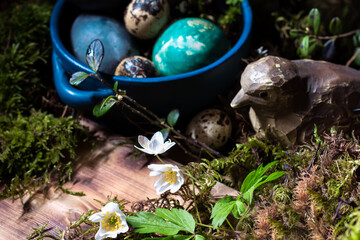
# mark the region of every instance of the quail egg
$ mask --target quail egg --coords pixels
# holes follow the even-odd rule
[[[170,8],[169,4],[167,0],[132,0],[132,2],[127,6],[124,17],[125,26],[129,33],[136,37],[140,39],[151,39],[157,36],[159,32],[168,21],[170,14]]]
[[[207,109],[200,112],[195,116],[193,118],[188,125],[186,131],[186,135],[192,138],[204,143],[210,147],[217,150],[226,144],[229,139],[231,135],[232,130],[232,126],[231,121],[229,117],[224,111],[218,109],[210,108],[212,109]]]
[[[135,78],[140,78],[155,77],[157,74],[156,69],[153,63],[148,59],[144,57],[140,56],[134,56],[123,59],[116,68],[115,75],[117,75]]]

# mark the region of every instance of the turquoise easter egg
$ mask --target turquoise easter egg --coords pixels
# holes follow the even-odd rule
[[[121,60],[129,56],[138,54],[138,52],[134,46],[131,35],[127,31],[123,25],[114,19],[105,16],[88,14],[80,14],[75,20],[71,29],[71,42],[74,54],[82,63],[86,64],[86,51],[89,45],[93,40],[98,39],[103,43],[104,49],[104,57],[99,70],[102,72],[109,74],[114,74],[116,68]]]
[[[195,70],[205,66],[215,61],[226,53],[230,48],[230,44],[227,38],[220,28],[209,21],[199,18],[184,18],[175,22],[166,29],[156,42],[153,49],[152,58],[155,66],[163,77],[164,76],[175,75]]]

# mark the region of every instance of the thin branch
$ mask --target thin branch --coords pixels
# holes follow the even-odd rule
[[[332,36],[321,36],[313,35],[309,35],[310,38],[313,38],[321,40],[327,40],[341,38],[350,36],[356,34],[359,30],[360,32],[360,29],[355,29],[357,30],[353,30],[349,32],[345,33]]]
[[[357,50],[349,60],[347,61],[346,66],[349,67],[350,65],[356,58],[360,53],[360,48],[357,49]]]
[[[129,108],[130,110],[139,115],[150,122],[151,123],[161,128],[165,128],[170,129],[170,131],[180,138],[187,141],[188,142],[198,148],[202,149],[202,148],[206,150],[217,157],[224,157],[222,154],[217,151],[216,151],[205,144],[196,140],[197,139],[190,138],[185,136],[178,131],[171,127],[154,113],[150,110],[144,106],[138,103],[137,101],[130,97],[125,94],[121,96],[132,104],[138,109],[136,109],[132,107],[128,104],[121,101],[125,107]],[[98,74],[94,74],[90,73],[89,75],[94,77],[100,81],[101,83],[114,92],[114,94],[117,94],[111,86],[101,78]],[[138,108],[139,109],[143,111],[143,112],[139,111]],[[154,118],[154,120],[150,118],[150,117]],[[142,113],[145,112],[146,114]],[[145,115],[148,114],[149,116]],[[188,150],[187,153],[189,153]]]

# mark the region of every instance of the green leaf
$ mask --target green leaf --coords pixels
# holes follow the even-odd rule
[[[225,220],[230,213],[233,209],[236,203],[236,200],[231,196],[225,196],[217,202],[216,203],[212,211],[210,219],[212,219],[212,224],[214,229],[219,226],[222,225]]]
[[[268,176],[264,176],[265,173],[269,168],[278,163],[278,161],[274,161],[263,167],[262,164],[255,170],[249,173],[248,175],[243,182],[241,188],[242,197],[247,201],[247,204],[252,204],[253,194],[254,191],[263,184],[267,182],[272,181],[280,177],[286,173],[286,172],[283,171],[279,172],[275,172],[271,174]]]
[[[102,116],[106,113],[115,105],[116,101],[116,100],[113,95],[109,96],[104,100],[98,104],[93,108],[93,115],[97,117],[101,117]]]
[[[311,39],[309,42],[309,46],[308,55],[311,55],[314,51],[318,43],[315,39]]]
[[[168,137],[169,133],[169,129],[165,128],[159,131],[162,133],[164,139],[165,141]]]
[[[139,212],[134,216],[128,216],[126,219],[129,224],[133,227],[135,228],[135,232],[142,233],[159,233],[165,235],[174,235],[178,233],[181,229],[181,227],[171,222],[165,220],[159,216],[156,215],[152,213],[146,212]]]
[[[289,33],[290,37],[294,37],[293,38],[304,36],[305,32],[304,34],[304,31],[296,29],[290,29]]]
[[[193,236],[191,235],[172,235],[174,236],[163,237],[147,238],[142,239],[145,240],[155,240],[153,239],[158,240],[188,240],[193,238]]]
[[[246,206],[241,198],[238,198],[236,201],[235,207],[233,208],[232,212],[235,218],[240,219],[240,217],[246,210]]]
[[[226,4],[231,5],[237,5],[242,3],[244,1],[242,0],[226,0]]]
[[[79,72],[75,72],[74,75],[73,73],[69,81],[71,85],[75,85],[76,86],[78,85],[86,79],[86,78],[90,75],[84,72],[80,71]]]
[[[357,54],[353,62],[358,66],[360,66],[360,53],[359,55],[358,51],[360,51],[360,47],[357,47],[355,50],[354,54],[358,53]]]
[[[194,233],[195,227],[195,221],[190,213],[182,209],[180,209],[172,208],[171,211],[167,209],[157,209],[155,210],[156,214],[165,219],[167,219],[181,227],[181,230],[186,231],[192,233]]]
[[[283,171],[279,171],[281,172],[275,172],[269,175],[265,180],[260,182],[255,185],[255,189],[266,183],[277,179],[284,175],[287,172]]]
[[[342,23],[340,19],[341,18],[335,17],[333,18],[332,18],[329,24],[329,30],[331,34],[335,35],[339,35],[342,31]]]
[[[178,120],[180,113],[178,109],[176,109],[172,110],[168,115],[167,118],[167,122],[172,128],[175,125]]]
[[[314,9],[311,9],[308,15],[307,22],[308,27],[312,30],[312,31],[316,36],[318,33],[318,32],[320,25],[320,13],[317,8],[312,8]]]
[[[355,35],[353,37],[353,43],[355,47],[360,47],[360,31],[357,31]]]
[[[101,41],[97,39],[94,39],[90,44],[86,52],[86,59],[87,63],[92,70],[96,73],[98,70],[102,62],[104,55],[104,49],[103,45]]]
[[[242,184],[240,191],[241,192],[243,193],[247,191],[253,186],[255,181],[256,181],[256,172],[255,170],[251,172],[247,175]]]
[[[300,45],[297,50],[297,55],[298,53],[299,57],[304,58],[308,56],[309,54],[309,36],[306,36],[302,38]]]
[[[206,238],[200,235],[195,235],[195,238],[193,239],[198,240],[206,240]]]
[[[115,81],[113,88],[116,93],[118,89],[118,81]]]

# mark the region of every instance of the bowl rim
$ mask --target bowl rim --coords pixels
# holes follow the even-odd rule
[[[199,75],[212,69],[226,61],[230,58],[237,53],[244,44],[249,37],[251,31],[252,25],[252,12],[248,0],[243,0],[242,4],[243,28],[240,37],[233,47],[225,54],[221,57],[212,63],[208,65],[190,72],[183,73],[175,75],[146,78],[133,78],[129,77],[119,76],[112,75],[112,79],[118,81],[122,83],[126,83],[137,84],[135,83],[148,84],[166,82],[189,78]],[[51,16],[50,25],[50,33],[52,41],[53,47],[55,49],[73,65],[85,72],[89,73],[93,71],[87,66],[81,62],[70,53],[65,47],[61,41],[58,29],[59,17],[61,13],[61,10],[66,0],[58,0],[56,3]]]

